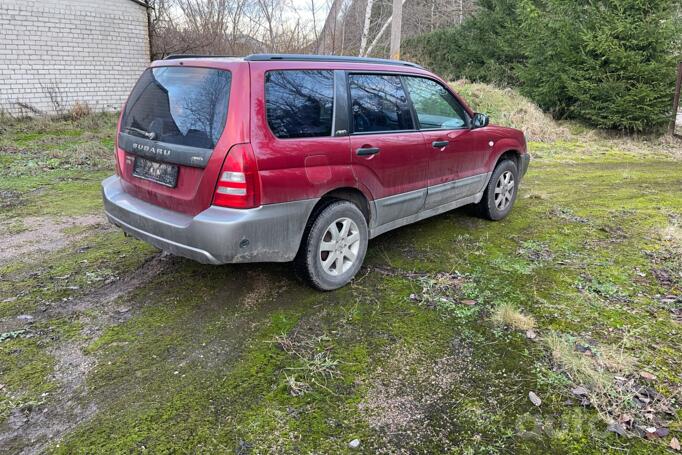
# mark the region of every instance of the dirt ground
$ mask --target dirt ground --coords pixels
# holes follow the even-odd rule
[[[682,382],[682,157],[679,143],[666,139],[609,137],[564,124],[556,138],[543,133],[552,126],[535,125],[538,139],[530,144],[533,160],[511,217],[497,223],[482,221],[465,208],[391,232],[371,241],[365,265],[352,285],[335,292],[317,293],[296,280],[289,264],[205,266],[165,254],[108,226],[102,215],[98,182],[111,172],[113,116],[59,122],[15,121],[0,128],[0,444],[4,453],[373,453],[673,453],[682,433],[679,399]]]

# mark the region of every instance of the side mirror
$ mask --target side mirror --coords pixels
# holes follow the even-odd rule
[[[479,113],[475,113],[472,120],[472,128],[480,128],[484,127],[488,125],[490,121],[489,117],[485,114]]]

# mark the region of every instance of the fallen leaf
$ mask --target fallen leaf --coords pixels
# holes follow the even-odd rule
[[[645,430],[645,435],[647,439],[654,439],[658,437],[657,432],[655,427],[646,427]]]
[[[656,429],[656,432],[657,436],[664,438],[664,437],[668,436],[669,432],[668,428],[662,427],[660,427]]]
[[[640,377],[648,381],[652,381],[656,380],[656,376],[646,371],[642,371],[639,373]]]
[[[671,440],[669,445],[671,449],[676,450],[674,451],[679,451],[681,450],[681,446],[679,440],[675,437],[674,436]]]
[[[471,306],[476,304],[477,302],[474,300],[466,299],[468,300],[462,300],[461,303],[465,305]]]
[[[527,330],[526,335],[527,338],[532,340],[536,338],[537,336],[537,335],[534,330],[530,329],[531,330]]]
[[[572,393],[575,395],[580,396],[587,396],[589,392],[586,388],[582,386],[578,386],[578,387],[572,389]]]
[[[540,398],[535,393],[531,391],[532,392],[529,392],[528,396],[531,402],[536,406],[540,406],[542,402]]]

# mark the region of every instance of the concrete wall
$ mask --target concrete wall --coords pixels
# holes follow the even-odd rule
[[[118,110],[140,74],[150,61],[146,8],[130,0],[0,0],[0,109],[15,115],[31,114],[31,109],[20,106],[24,104],[43,113],[52,114],[67,110],[77,101],[86,103],[95,110]]]

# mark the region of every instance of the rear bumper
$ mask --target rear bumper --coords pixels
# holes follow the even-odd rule
[[[266,205],[253,209],[233,209],[212,206],[193,217],[157,206],[138,199],[125,192],[118,176],[112,176],[101,182],[105,210],[108,220],[127,233],[173,254],[186,257],[202,263],[215,264],[251,262],[283,262],[292,260],[296,255],[308,218],[317,200],[308,200]]]

